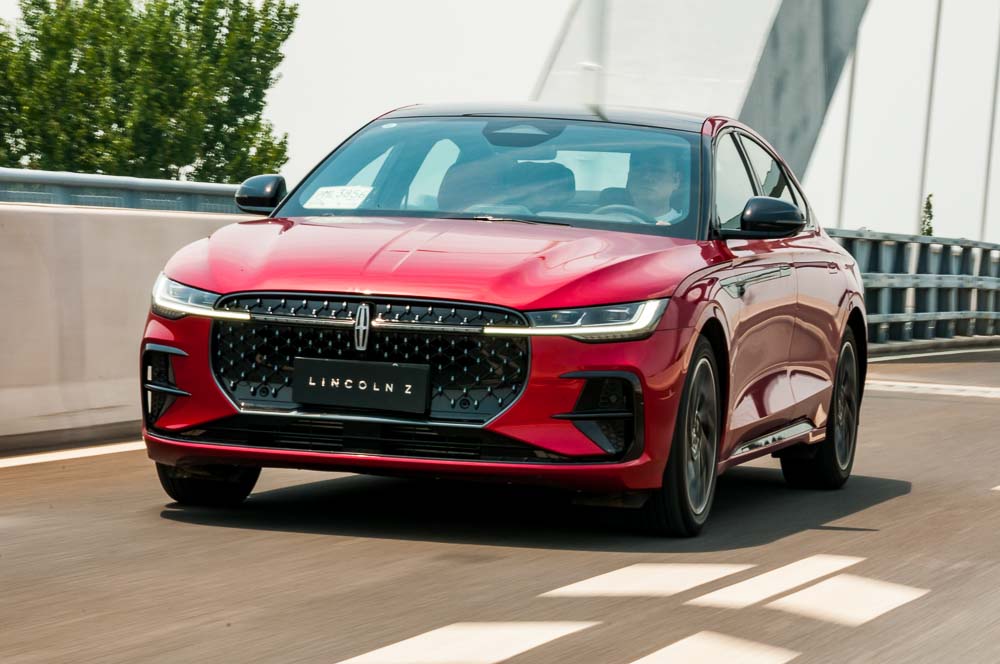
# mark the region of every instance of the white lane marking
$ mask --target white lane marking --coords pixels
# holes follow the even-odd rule
[[[670,596],[749,568],[754,565],[718,564],[636,564],[544,593],[541,597],[617,597],[634,596],[655,597]]]
[[[868,360],[869,363],[885,362],[889,361],[921,358],[942,356],[977,353],[992,352],[1000,352],[1000,347],[989,347],[987,348],[980,348],[958,349],[951,350],[897,355],[893,355],[879,356]]]
[[[709,631],[703,631],[676,642],[660,650],[633,662],[632,664],[715,664],[722,662],[729,664],[783,664],[797,657],[801,653],[768,645],[724,635]]]
[[[820,554],[812,556],[759,575],[749,579],[690,600],[686,604],[738,609],[746,607],[833,573],[864,560],[863,558]]]
[[[145,442],[131,442],[72,449],[10,457],[6,458],[0,458],[0,468],[7,468],[42,463],[75,459],[116,453],[145,450]]]
[[[551,641],[599,624],[595,622],[498,622],[494,623],[457,623],[430,631],[342,662],[346,664],[490,664],[503,661]]]
[[[1000,387],[978,386],[947,384],[870,379],[865,382],[867,391],[915,393],[934,395],[1000,399]]]
[[[765,605],[767,607],[848,626],[858,626],[876,618],[889,611],[925,595],[929,590],[875,580],[848,574],[842,574],[787,596]]]

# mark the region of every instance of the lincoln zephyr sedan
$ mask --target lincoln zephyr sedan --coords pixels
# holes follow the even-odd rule
[[[374,119],[334,150],[291,193],[277,174],[246,180],[235,197],[241,210],[265,216],[232,224],[176,252],[157,280],[141,346],[144,437],[165,492],[181,505],[232,506],[246,499],[264,466],[407,476],[444,477],[556,486],[633,510],[652,532],[684,536],[698,534],[711,511],[718,474],[757,456],[775,455],[790,486],[831,489],[843,486],[852,469],[867,359],[866,322],[861,279],[854,259],[820,228],[798,181],[772,147],[749,127],[727,118],[621,108],[523,106],[408,106]]]

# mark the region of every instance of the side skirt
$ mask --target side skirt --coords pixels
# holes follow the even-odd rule
[[[821,441],[825,436],[825,428],[817,429],[811,421],[804,419],[752,440],[738,445],[731,455],[726,459],[720,462],[718,470],[720,474],[728,468],[767,454],[772,454],[784,448],[801,443],[811,444]]]

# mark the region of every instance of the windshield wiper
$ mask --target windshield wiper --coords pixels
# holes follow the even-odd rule
[[[448,218],[467,219],[480,221],[503,222],[512,222],[530,224],[541,224],[567,226],[571,226],[571,224],[563,222],[543,220],[532,220],[513,217],[486,215],[472,215],[470,216],[457,216]]]

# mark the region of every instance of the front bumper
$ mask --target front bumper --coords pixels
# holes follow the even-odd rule
[[[660,330],[645,340],[592,344],[561,337],[534,337],[531,342],[530,374],[519,397],[503,411],[483,424],[450,424],[367,414],[325,412],[265,414],[242,410],[224,392],[213,373],[211,361],[212,320],[192,316],[170,321],[151,314],[144,333],[143,349],[155,345],[181,351],[170,355],[169,381],[177,390],[158,418],[145,417],[144,436],[151,459],[171,465],[226,463],[333,470],[369,473],[442,475],[565,486],[586,490],[619,491],[649,489],[661,485],[683,381],[684,356],[691,339],[691,329]],[[631,376],[641,398],[637,431],[641,433],[641,445],[619,455],[608,454],[579,423],[564,416],[578,408],[589,375]],[[323,429],[335,429],[335,435],[323,437]]]

